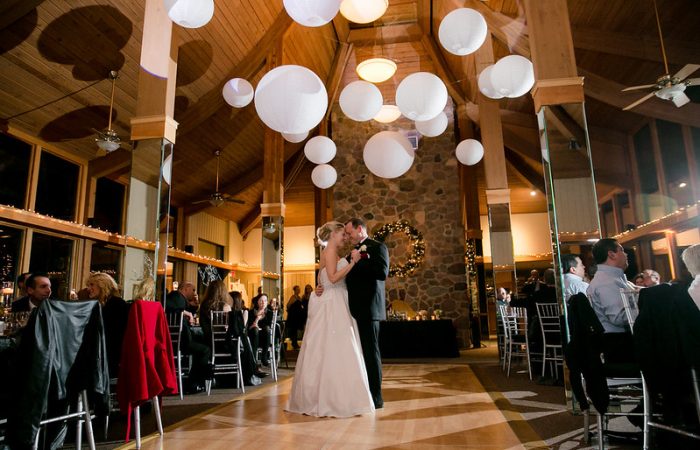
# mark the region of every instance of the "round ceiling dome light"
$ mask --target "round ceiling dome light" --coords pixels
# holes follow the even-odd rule
[[[356,70],[357,74],[364,80],[374,83],[380,83],[387,80],[393,76],[398,68],[395,62],[385,58],[372,58],[361,62],[357,65]]]
[[[361,24],[373,22],[381,17],[385,13],[388,6],[388,0],[343,0],[340,6],[340,13],[347,19],[352,22]]]
[[[390,123],[396,120],[401,116],[401,112],[397,105],[382,105],[382,106],[379,112],[373,119],[378,122],[383,123]]]

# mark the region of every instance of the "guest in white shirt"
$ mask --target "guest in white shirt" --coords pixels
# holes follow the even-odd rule
[[[573,295],[580,293],[586,293],[589,283],[585,282],[583,279],[585,275],[585,268],[580,257],[574,254],[566,254],[561,256],[562,271],[564,275],[564,297],[566,301]]]
[[[700,309],[700,244],[694,244],[686,249],[682,254],[682,259],[688,270],[694,278],[688,290],[690,296],[698,308]]]
[[[623,333],[627,331],[627,321],[619,289],[629,289],[630,285],[623,271],[628,267],[627,255],[616,239],[606,238],[600,240],[594,244],[592,251],[597,267],[597,271],[587,290],[587,294],[591,300],[591,304],[606,333]]]

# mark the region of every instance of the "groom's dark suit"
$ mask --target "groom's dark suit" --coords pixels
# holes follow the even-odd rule
[[[359,260],[347,276],[346,280],[351,314],[357,321],[370,389],[375,407],[383,407],[381,388],[382,375],[381,358],[378,341],[379,333],[379,320],[386,320],[385,291],[385,281],[388,275],[389,267],[389,257],[387,247],[382,243],[367,238],[357,248],[365,244],[369,258]]]

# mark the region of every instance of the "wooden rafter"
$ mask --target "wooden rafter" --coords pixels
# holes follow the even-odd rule
[[[449,94],[453,99],[457,105],[462,105],[466,103],[466,98],[460,86],[459,82],[453,74],[445,60],[433,37],[423,33],[421,40],[423,46],[435,65],[437,74],[445,84]]]
[[[358,46],[377,44],[395,44],[416,41],[420,39],[423,33],[421,27],[414,23],[405,24],[389,25],[378,27],[363,28],[350,30],[348,38],[348,42],[352,43]]]

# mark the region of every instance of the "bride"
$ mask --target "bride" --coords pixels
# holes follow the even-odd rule
[[[322,295],[311,294],[308,309],[308,319],[301,349],[297,363],[287,411],[321,417],[346,417],[373,412],[375,410],[369,389],[357,325],[349,310],[345,277],[357,261],[341,258],[339,254],[346,245],[346,237],[343,223],[333,221],[325,224],[317,230],[317,238],[326,247],[321,251],[319,281],[324,288]]]

